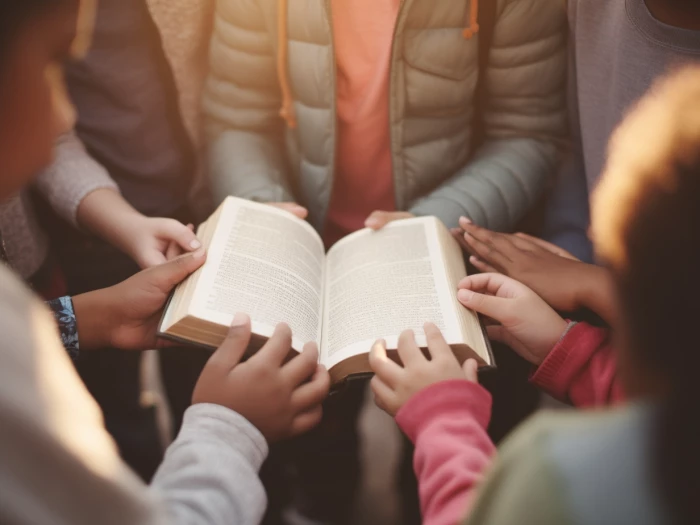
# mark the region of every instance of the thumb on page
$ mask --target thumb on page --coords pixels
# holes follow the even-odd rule
[[[247,315],[240,313],[236,313],[232,322],[227,337],[218,349],[214,353],[209,360],[209,364],[220,366],[225,369],[231,369],[238,365],[248,346],[251,338],[251,320]]]
[[[143,273],[148,276],[150,283],[164,293],[168,293],[178,284],[197,269],[202,266],[206,258],[206,251],[203,247],[194,252],[183,255],[157,266],[152,267]]]

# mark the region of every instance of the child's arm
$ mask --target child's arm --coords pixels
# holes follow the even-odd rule
[[[476,383],[460,380],[440,382],[423,390],[411,398],[396,415],[396,421],[415,446],[414,467],[419,484],[419,493],[424,525],[454,524],[463,516],[472,502],[475,486],[481,481],[495,454],[495,448],[486,431],[491,413],[491,399],[489,393]]]
[[[474,102],[483,104],[484,142],[465,165],[434,190],[416,201],[408,211],[417,216],[435,215],[448,227],[455,227],[460,215],[467,215],[476,222],[500,231],[510,230],[532,208],[556,173],[565,144],[567,119],[565,98],[567,25],[564,3],[545,0],[509,1],[498,4],[492,42],[484,73],[488,96]],[[527,57],[518,53],[517,49],[528,49]],[[538,13],[533,24],[532,13]]]
[[[571,326],[531,290],[522,284],[501,274],[478,274],[464,279],[460,284],[459,299],[466,306],[502,324],[486,327],[491,338],[505,343],[527,360],[538,367],[531,378],[536,384],[559,399],[571,402],[577,406],[604,405],[620,400],[623,396],[622,389],[616,374],[617,370],[613,351],[609,343],[607,330],[595,328],[582,323]]]
[[[268,32],[265,11],[258,2],[240,4],[237,8],[237,20],[245,20],[248,27],[261,28],[256,34],[261,43],[251,55],[250,44],[244,39],[230,38],[231,22],[230,1],[221,1],[216,3],[208,76],[203,93],[202,106],[208,140],[208,157],[209,173],[214,200],[218,204],[230,195],[262,202],[291,202],[295,199],[291,183],[293,179],[284,144],[285,124],[279,117],[283,102],[279,86],[275,47],[272,43],[276,33]]]
[[[612,296],[612,287],[608,271],[602,267],[581,262],[565,251],[545,241],[523,234],[501,234],[477,226],[467,219],[461,218],[460,225],[464,231],[459,239],[464,247],[472,254],[470,261],[480,270],[486,272],[499,272],[513,278],[531,288],[554,308],[560,311],[572,312],[582,308],[590,309],[611,325],[614,321],[614,312]]]
[[[193,232],[176,220],[145,217],[128,204],[119,193],[118,188],[105,169],[90,156],[73,131],[60,137],[55,147],[55,159],[52,165],[38,177],[35,185],[56,213],[75,227],[80,227],[101,237],[129,255],[143,268],[159,264],[183,252],[198,248],[199,244]]]
[[[114,442],[104,427],[101,412],[81,382],[58,340],[52,318],[21,284],[8,278],[8,272],[2,273],[0,287],[0,330],[7,344],[0,346],[0,445],[2,492],[0,522],[20,525],[40,523],[63,525],[121,524],[144,525],[181,524],[224,525],[233,523],[247,525],[259,524],[265,509],[265,492],[257,472],[267,453],[267,441],[303,433],[321,419],[321,401],[328,395],[329,375],[317,365],[317,353],[314,345],[287,363],[292,332],[281,325],[263,349],[246,363],[239,363],[250,339],[250,322],[245,317],[232,329],[225,343],[215,352],[203,372],[194,395],[194,406],[188,409],[181,433],[168,450],[150,490],[120,459]]]
[[[487,391],[477,384],[476,361],[469,359],[462,368],[437,328],[431,324],[426,324],[425,329],[431,360],[426,359],[416,344],[413,333],[409,331],[402,334],[399,341],[399,353],[404,367],[389,360],[382,342],[375,345],[370,356],[370,363],[376,375],[371,382],[378,406],[396,417],[397,422],[415,446],[414,466],[418,481],[423,523],[429,525],[452,525],[460,520],[470,503],[474,488],[491,462],[496,450],[486,431],[491,412],[491,398]]]
[[[118,186],[111,178],[106,169],[94,160],[89,154],[75,133],[71,131],[60,136],[55,145],[54,152],[54,159],[51,165],[36,178],[34,186],[58,215],[76,228],[78,224],[77,214],[80,203],[91,193],[100,189],[107,189],[118,192]]]
[[[161,264],[184,252],[198,249],[201,245],[192,229],[174,219],[146,217],[135,209],[115,190],[101,189],[88,194],[80,203],[77,212],[77,223],[88,231],[102,238],[128,255],[139,264],[142,269]]]
[[[330,384],[328,372],[318,362],[318,350],[314,343],[307,344],[302,353],[287,361],[291,346],[292,331],[284,324],[278,325],[268,342],[246,362],[240,363],[251,340],[251,321],[246,315],[236,314],[226,340],[208,361],[194,389],[192,407],[186,412],[183,427],[176,441],[169,447],[164,461],[154,478],[153,486],[176,523],[258,524],[264,515],[264,491],[257,474],[267,452],[267,443],[290,438],[308,431],[320,421],[322,413],[321,403],[327,396]],[[230,449],[235,449],[239,456],[221,454]]]
[[[581,323],[572,324],[567,332],[547,356],[531,377],[531,382],[555,398],[572,404],[578,407],[603,406],[619,402],[624,399],[624,393],[617,375],[617,364],[608,330]]]

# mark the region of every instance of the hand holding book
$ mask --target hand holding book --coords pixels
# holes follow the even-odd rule
[[[111,347],[127,350],[139,351],[161,347],[163,342],[157,339],[158,323],[162,310],[174,288],[184,279],[203,265],[206,259],[206,253],[203,247],[195,252],[183,255],[165,263],[142,271],[120,283],[113,286],[77,295],[72,297],[81,351],[94,350]]]
[[[275,202],[273,203],[267,203],[267,205],[271,206],[287,211],[300,219],[305,219],[308,215],[308,210],[302,206],[294,202]]]
[[[327,367],[335,384],[352,375],[371,373],[367,356],[374,341],[383,338],[391,355],[396,356],[398,338],[403,329],[414,329],[419,346],[426,347],[425,322],[432,322],[439,328],[460,360],[473,357],[483,366],[493,366],[490,350],[476,313],[462,307],[457,298],[457,284],[466,273],[461,249],[444,225],[432,216],[391,222],[378,231],[364,229],[341,239],[326,253],[320,236],[308,223],[291,214],[271,206],[229,197],[199,230],[199,237],[209,250],[206,264],[176,290],[161,322],[160,331],[163,336],[211,347],[217,347],[224,338],[234,313],[245,312],[252,318],[253,351],[272,335],[278,322],[287,322],[293,331],[292,348],[299,353],[307,341],[314,341],[320,349],[320,362]]]
[[[378,210],[369,215],[365,222],[365,227],[375,230],[379,230],[381,229],[391,222],[399,220],[409,219],[415,217],[411,213],[405,212],[390,212]]]
[[[243,364],[241,360],[251,340],[251,320],[246,314],[236,314],[224,342],[212,355],[199,378],[193,394],[193,403],[212,403],[227,407],[249,420],[264,436],[268,442],[274,442],[304,433],[320,422],[322,415],[321,404],[328,394],[330,378],[324,367],[318,364],[318,351],[315,343],[308,343],[302,353],[287,361],[291,346],[291,330],[287,325],[279,324],[273,334],[259,351]]]
[[[468,359],[461,365],[445,340],[439,329],[433,323],[426,323],[424,329],[427,341],[427,347],[430,358],[429,360],[416,343],[415,334],[410,330],[405,331],[399,336],[398,353],[402,364],[397,363],[388,358],[384,341],[378,341],[372,348],[369,358],[370,365],[375,375],[371,382],[371,386],[377,406],[394,417],[401,407],[412,397],[420,391],[434,384],[455,379],[478,383],[477,369],[479,365],[475,359]]]
[[[486,316],[496,323],[487,326],[488,335],[493,340],[504,343],[513,349],[522,357],[533,364],[539,365],[561,338],[567,327],[567,322],[540,297],[525,285],[502,274],[496,273],[487,273],[466,277],[459,284],[458,298],[463,305]]]
[[[611,282],[610,272],[602,266],[581,262],[568,252],[544,240],[521,233],[511,234],[494,232],[476,225],[464,217],[460,221],[461,230],[456,231],[457,238],[465,250],[471,254],[470,261],[478,270],[487,273],[502,273],[526,285],[558,311],[573,312],[583,308],[589,309],[611,324],[616,321],[612,298],[613,288]]]

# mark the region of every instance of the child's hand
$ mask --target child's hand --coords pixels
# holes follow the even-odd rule
[[[459,283],[458,298],[463,305],[493,319],[501,324],[487,326],[488,335],[491,339],[505,343],[531,363],[539,365],[560,339],[567,327],[567,322],[562,318],[541,298],[526,286],[501,274],[491,273],[468,276]]]
[[[202,243],[195,236],[193,225],[186,226],[174,219],[164,218],[150,218],[142,216],[131,224],[128,230],[123,231],[121,235],[120,248],[126,253],[142,268],[148,268],[161,264],[182,254],[200,248]]]
[[[193,394],[193,403],[214,403],[230,408],[250,421],[265,437],[270,443],[306,432],[318,424],[322,416],[321,404],[328,394],[331,379],[325,368],[318,364],[318,351],[315,343],[306,344],[303,353],[284,363],[291,349],[292,335],[290,328],[284,324],[278,325],[270,339],[258,352],[245,362],[240,362],[251,339],[251,326],[249,317],[243,314],[236,314],[227,338],[209,360],[198,381]]]
[[[73,297],[81,350],[87,350],[111,347],[127,350],[145,350],[157,347],[157,326],[160,320],[163,307],[174,287],[203,264],[206,258],[205,250],[202,248],[194,253],[181,256],[162,265],[145,270],[114,286],[90,292]]]
[[[308,215],[308,210],[302,206],[296,203],[292,202],[276,202],[274,203],[267,203],[267,204],[289,212],[301,219],[305,219]]]
[[[375,211],[370,214],[370,215],[365,222],[365,227],[370,228],[374,230],[378,230],[384,227],[389,223],[398,220],[406,219],[415,217],[411,213],[405,212],[397,212]]]
[[[186,226],[173,219],[163,218],[148,218],[135,209],[117,192],[110,189],[98,189],[85,196],[78,207],[77,214],[78,223],[87,230],[99,236],[131,257],[142,268],[148,268],[161,264],[182,254],[199,249],[201,245],[194,234],[192,225]]]
[[[607,270],[599,266],[583,263],[567,252],[545,241],[523,234],[504,234],[493,232],[475,225],[463,217],[459,225],[465,230],[462,243],[472,255],[470,262],[482,272],[499,272],[513,278],[529,287],[554,308],[561,311],[571,312],[584,307],[589,308],[608,321],[612,321],[612,302]]]
[[[421,390],[433,384],[454,379],[477,382],[477,362],[472,359],[467,360],[462,367],[437,327],[431,323],[426,323],[424,327],[431,359],[427,359],[416,343],[413,331],[407,330],[400,335],[398,343],[398,351],[403,367],[388,358],[384,341],[378,341],[372,348],[369,359],[371,367],[375,374],[371,384],[377,406],[394,416],[410,398]]]

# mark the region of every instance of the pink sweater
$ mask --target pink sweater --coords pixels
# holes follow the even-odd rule
[[[487,433],[491,410],[491,395],[478,384],[460,380],[453,380],[436,384],[415,395],[396,415],[397,423],[415,445],[414,467],[419,483],[419,494],[424,525],[454,525],[462,520],[471,506],[477,485],[491,463],[496,450]],[[608,331],[579,322],[566,334],[531,377],[533,383],[560,400],[568,401],[579,407],[611,404],[622,399],[623,394],[616,376],[616,363],[610,343]]]

